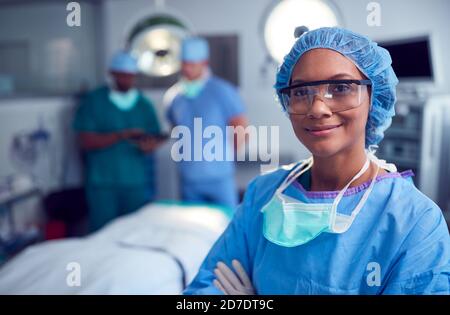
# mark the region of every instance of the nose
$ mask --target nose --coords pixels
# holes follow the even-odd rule
[[[318,96],[317,94],[313,96],[312,102],[307,113],[307,117],[311,119],[313,119],[328,118],[332,116],[332,113],[330,109],[325,103],[321,96]]]

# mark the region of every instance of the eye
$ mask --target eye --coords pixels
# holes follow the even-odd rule
[[[352,85],[353,84],[340,83],[342,84],[330,84],[329,87],[329,93],[331,93],[335,95],[345,95],[349,94],[353,90]]]
[[[298,87],[300,88],[296,88],[291,91],[292,95],[292,96],[297,97],[304,97],[310,94],[310,89],[309,89],[305,87]]]

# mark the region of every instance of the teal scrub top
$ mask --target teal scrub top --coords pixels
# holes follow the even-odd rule
[[[87,94],[82,100],[76,114],[73,126],[76,132],[85,132],[108,133],[115,132],[126,129],[137,128],[144,130],[147,134],[156,134],[160,133],[160,128],[153,104],[140,93],[136,105],[129,110],[125,111],[118,109],[109,99],[109,88],[105,86],[97,89]],[[87,151],[85,155],[86,159],[85,172],[86,170],[86,183],[91,185],[104,186],[111,186],[122,185],[126,186],[145,185],[151,182],[148,160],[143,152],[133,144],[125,140],[106,148]]]

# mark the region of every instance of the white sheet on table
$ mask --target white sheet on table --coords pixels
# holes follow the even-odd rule
[[[181,272],[179,267],[170,255],[146,249],[153,246],[165,249],[177,257],[182,263],[186,272],[188,283],[195,276],[202,261],[215,241],[227,226],[228,220],[224,214],[214,208],[156,204],[152,204],[133,214],[117,219],[98,232],[85,238],[51,241],[30,247],[0,269],[0,294],[181,294]],[[65,269],[71,261],[78,263],[81,270],[81,285],[72,287],[67,285],[66,279],[71,272]],[[121,244],[131,244],[132,248],[125,247]]]

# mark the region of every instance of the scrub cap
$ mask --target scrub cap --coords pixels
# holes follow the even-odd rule
[[[280,90],[285,87],[289,86],[293,69],[300,58],[305,52],[317,48],[324,48],[333,50],[340,53],[351,60],[355,65],[371,82],[371,105],[368,119],[366,127],[366,147],[377,144],[384,138],[384,131],[392,124],[392,118],[395,114],[394,105],[396,101],[396,87],[398,80],[391,65],[392,61],[389,52],[385,49],[380,47],[366,36],[360,35],[348,30],[336,27],[326,27],[307,32],[300,36],[289,53],[285,56],[284,60],[277,73],[275,87],[278,98],[281,104],[281,95]]]
[[[182,61],[189,62],[198,62],[205,61],[209,59],[209,47],[208,43],[205,39],[198,37],[188,37],[182,41],[181,53],[181,57]]]
[[[123,51],[118,51],[113,57],[109,66],[109,70],[118,72],[136,74],[138,71],[137,60],[130,53]]]

